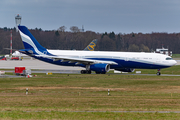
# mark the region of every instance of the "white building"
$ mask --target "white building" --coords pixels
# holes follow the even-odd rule
[[[156,49],[155,53],[166,54],[164,55],[172,56],[172,51],[168,51],[168,49],[166,49],[162,47],[163,48],[160,48]]]
[[[21,16],[19,14],[15,17],[16,27],[16,32],[18,32],[18,27],[21,23]]]

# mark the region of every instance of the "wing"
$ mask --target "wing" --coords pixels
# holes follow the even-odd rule
[[[68,57],[60,56],[56,56],[42,55],[35,55],[38,57],[43,57],[53,59],[53,61],[56,61],[61,60],[61,62],[62,62],[76,63],[76,65],[79,64],[83,64],[87,65],[92,64],[103,63],[113,65],[117,65],[117,63],[113,61],[107,61],[101,60],[97,60],[82,58],[76,58]]]

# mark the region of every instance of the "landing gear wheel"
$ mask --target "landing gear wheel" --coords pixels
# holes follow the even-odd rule
[[[159,72],[157,72],[157,76],[160,76],[162,74]]]
[[[91,70],[81,70],[81,74],[91,74]]]
[[[81,70],[81,74],[85,74],[87,72],[85,70]]]
[[[91,70],[87,70],[87,74],[91,74]]]

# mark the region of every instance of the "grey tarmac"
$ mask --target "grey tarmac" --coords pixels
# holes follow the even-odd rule
[[[50,64],[45,62],[34,59],[24,59],[22,60],[0,60],[0,69],[14,69],[16,67],[26,67],[26,69],[32,69],[32,73],[45,73],[49,72],[56,73],[63,73],[67,74],[71,73],[80,74],[80,71],[86,69],[81,67],[77,67],[63,66]],[[156,76],[156,74],[130,74],[124,73],[126,74],[118,74],[121,75],[143,75],[152,76]],[[163,76],[180,76],[180,75],[163,74],[160,75]],[[180,65],[180,60],[175,60],[177,61],[177,65]],[[14,72],[11,70],[4,70],[7,72]]]

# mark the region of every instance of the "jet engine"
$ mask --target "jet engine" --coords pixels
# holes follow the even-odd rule
[[[96,72],[96,74],[104,74],[110,70],[110,65],[108,64],[99,64],[101,63],[97,64],[90,65],[90,70],[91,70]]]

